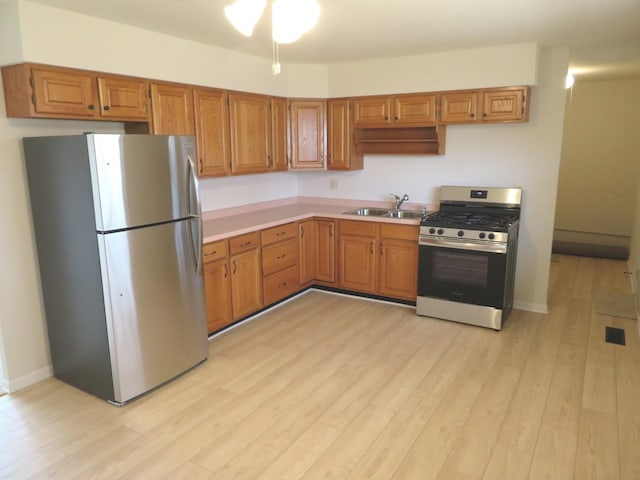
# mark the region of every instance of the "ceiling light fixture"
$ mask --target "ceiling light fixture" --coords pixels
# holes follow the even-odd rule
[[[297,40],[305,33],[311,30],[319,18],[320,8],[317,0],[272,0],[271,5],[273,53],[273,63],[272,70],[274,75],[280,74],[278,44],[284,44],[291,43]],[[231,23],[239,32],[248,37],[252,36],[254,28],[262,15],[268,0],[236,0],[233,4],[226,6],[224,10],[226,16]]]

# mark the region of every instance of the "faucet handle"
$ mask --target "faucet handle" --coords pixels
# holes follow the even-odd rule
[[[400,200],[400,197],[397,195],[393,193],[389,193],[389,195],[394,197],[397,200],[395,201]]]

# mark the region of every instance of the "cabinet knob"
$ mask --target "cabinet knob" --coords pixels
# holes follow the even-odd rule
[[[400,119],[398,118],[400,117],[396,116],[393,118],[397,121]]]
[[[475,118],[475,113],[471,113],[470,116],[471,118]]]
[[[386,115],[384,118],[385,121],[388,121],[389,119],[388,115],[387,117]]]
[[[106,105],[102,108],[106,111],[109,111],[110,110],[110,106]]]
[[[88,109],[90,110],[94,110],[95,108],[95,106],[93,104],[89,104],[91,105],[88,105]]]

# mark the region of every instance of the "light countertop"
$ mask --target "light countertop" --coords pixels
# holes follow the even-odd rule
[[[310,197],[294,197],[285,199],[258,203],[207,212],[203,212],[203,239],[206,243],[287,223],[317,217],[394,223],[398,224],[419,225],[420,219],[397,219],[373,216],[369,217],[343,214],[347,211],[363,207],[394,208],[390,202],[369,201],[364,200],[331,199]],[[403,209],[420,209],[425,206],[428,210],[436,210],[435,205],[421,205],[408,203],[403,205]]]

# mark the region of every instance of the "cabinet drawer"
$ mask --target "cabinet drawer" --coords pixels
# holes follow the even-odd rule
[[[377,224],[375,222],[355,221],[351,221],[347,220],[345,221],[341,221],[339,225],[341,235],[345,234],[350,235],[354,235],[375,237]]]
[[[397,239],[406,240],[413,240],[418,241],[419,231],[419,227],[411,225],[404,225],[385,223],[380,223],[380,237],[385,238]]]
[[[298,270],[296,266],[293,266],[286,269],[268,276],[264,278],[264,304],[268,305],[296,292],[298,288]]]
[[[260,247],[260,236],[259,232],[253,232],[247,234],[232,238],[229,241],[229,245],[230,255],[234,255],[253,249]]]
[[[298,256],[297,239],[294,238],[286,241],[276,243],[263,248],[262,253],[262,258],[263,274],[266,276],[288,267],[297,265]]]
[[[227,244],[226,240],[208,243],[203,246],[203,252],[204,264],[209,263],[226,257],[227,253]]]
[[[267,245],[283,240],[291,238],[296,237],[297,233],[297,226],[294,222],[263,230],[261,233],[262,241],[262,246]]]

